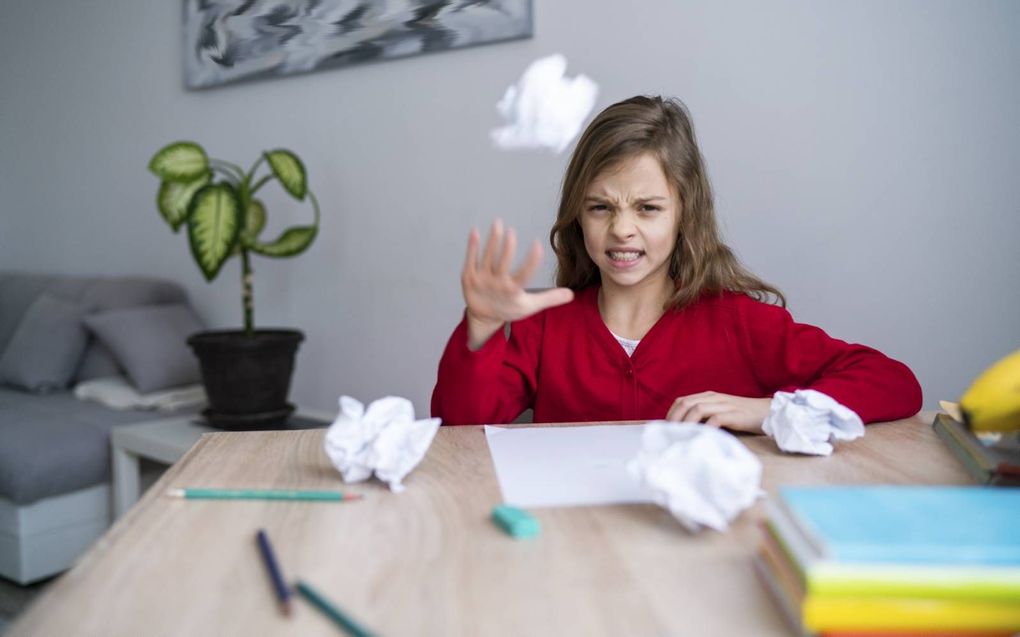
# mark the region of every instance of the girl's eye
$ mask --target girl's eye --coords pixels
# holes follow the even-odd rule
[[[608,210],[608,206],[601,204],[593,204],[587,208],[592,212],[603,212]]]
[[[641,211],[647,213],[652,213],[660,211],[661,209],[659,206],[648,204],[641,206]]]

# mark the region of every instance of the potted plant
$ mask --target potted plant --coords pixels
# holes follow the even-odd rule
[[[230,429],[274,428],[283,425],[294,408],[287,401],[295,354],[304,334],[297,330],[255,329],[251,259],[252,253],[273,258],[292,257],[306,250],[317,235],[320,213],[317,200],[307,186],[306,172],[300,159],[291,151],[280,149],[263,152],[247,172],[235,164],[209,157],[199,144],[184,140],[164,146],[150,159],[149,170],[162,180],[157,197],[157,209],[175,233],[186,227],[191,253],[207,281],[213,281],[230,258],[240,256],[244,330],[205,331],[193,335],[187,340],[198,358],[210,406],[204,414],[213,426]],[[266,206],[255,196],[267,183],[276,180],[293,199],[310,202],[315,215],[312,225],[290,227],[274,240],[265,243],[259,238],[266,222]]]

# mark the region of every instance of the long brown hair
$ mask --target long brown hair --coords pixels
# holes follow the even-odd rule
[[[755,276],[741,264],[729,247],[721,240],[714,210],[712,192],[687,108],[680,100],[638,96],[610,105],[594,119],[582,135],[574,151],[564,178],[558,216],[550,234],[550,241],[557,258],[556,285],[578,290],[600,282],[600,274],[587,252],[578,218],[588,189],[593,180],[622,161],[649,152],[658,159],[664,173],[680,200],[680,229],[669,265],[669,276],[674,280],[675,290],[665,305],[680,310],[703,294],[717,294],[725,290],[741,292],[759,300],[775,302],[785,307],[785,297],[778,289]]]

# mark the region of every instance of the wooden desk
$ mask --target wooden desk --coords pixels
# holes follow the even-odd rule
[[[9,635],[337,635],[336,627],[300,599],[290,620],[280,616],[256,549],[254,531],[265,526],[273,540],[286,577],[306,579],[367,626],[385,635],[676,634],[709,635],[788,635],[789,631],[752,569],[751,558],[759,533],[754,523],[764,515],[761,502],[742,515],[728,533],[689,534],[664,510],[649,504],[536,510],[544,530],[538,539],[517,542],[496,529],[487,516],[501,497],[481,427],[441,428],[424,462],[406,479],[407,492],[394,494],[375,481],[351,487],[366,496],[363,501],[337,504],[246,501],[181,501],[162,496],[168,486],[336,488],[340,479],[322,450],[323,431],[207,433],[79,563],[58,581],[12,626]],[[933,433],[930,413],[921,418],[869,427],[865,438],[840,446],[831,458],[784,455],[765,437],[744,437],[744,441],[763,460],[765,488],[772,494],[779,485],[871,483],[969,484],[968,476]]]
[[[112,466],[112,494],[114,519],[119,518],[138,501],[140,493],[140,459],[147,459],[168,465],[175,463],[195,444],[204,433],[219,431],[201,422],[201,416],[194,413],[185,413],[112,428],[110,435]],[[335,419],[336,413],[300,408],[286,428],[294,429],[326,426]]]

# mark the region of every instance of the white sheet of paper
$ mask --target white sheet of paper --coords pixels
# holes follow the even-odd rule
[[[524,508],[652,502],[652,497],[628,473],[626,465],[640,450],[643,425],[603,425],[572,427],[510,428],[486,425],[484,429],[505,504]]]

